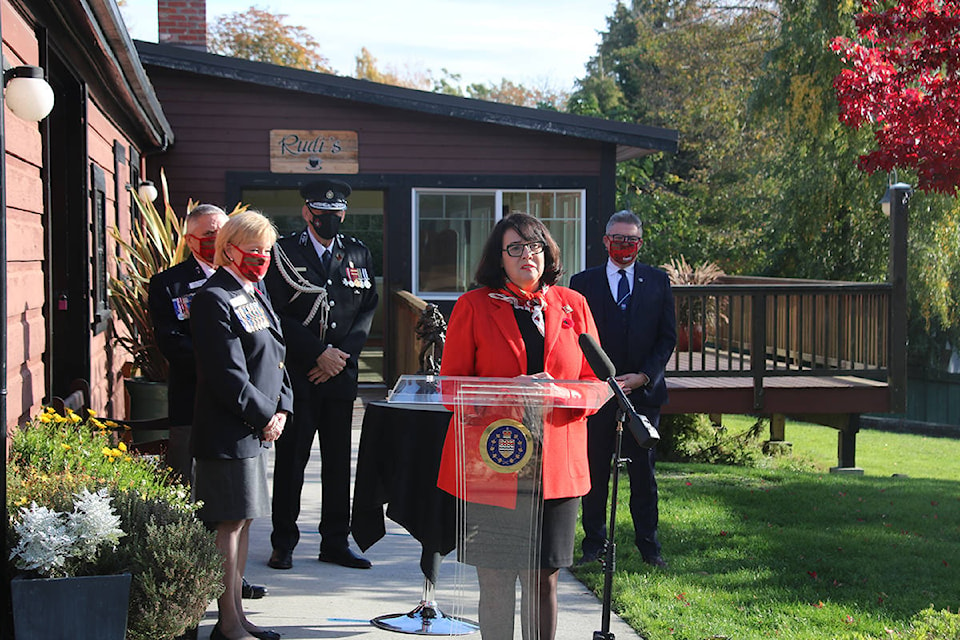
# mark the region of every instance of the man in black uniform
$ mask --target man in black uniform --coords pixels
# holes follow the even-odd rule
[[[353,568],[371,568],[371,562],[351,550],[347,539],[350,528],[350,471],[353,403],[356,397],[359,355],[366,341],[378,300],[370,252],[361,241],[337,233],[345,215],[350,186],[337,180],[322,180],[307,184],[299,191],[306,202],[301,211],[307,229],[279,240],[265,281],[274,309],[280,317],[287,346],[286,362],[294,389],[294,415],[276,445],[273,491],[271,544],[273,549],[268,565],[276,569],[290,569],[299,534],[297,525],[304,475],[315,433],[319,435],[322,493],[319,560]]]
[[[169,363],[168,388],[168,415],[171,426],[170,442],[167,454],[168,463],[174,471],[187,480],[191,479],[191,460],[189,452],[189,434],[193,416],[196,379],[195,360],[189,318],[189,306],[193,295],[216,269],[213,263],[215,242],[218,231],[229,218],[221,208],[211,204],[200,204],[188,213],[185,222],[185,240],[192,253],[184,261],[154,275],[150,281],[148,299],[150,313],[158,346]]]
[[[190,303],[194,294],[217,268],[214,264],[215,244],[218,231],[229,218],[220,207],[210,204],[199,204],[188,213],[185,220],[184,238],[192,254],[184,261],[154,275],[150,280],[148,292],[148,306],[158,346],[169,363],[168,386],[168,417],[171,424],[166,463],[180,476],[189,481],[192,475],[192,460],[189,447],[190,431],[193,419],[195,392],[197,381],[194,351],[189,318]],[[262,598],[267,592],[266,587],[249,583],[244,579],[242,585],[242,598]]]

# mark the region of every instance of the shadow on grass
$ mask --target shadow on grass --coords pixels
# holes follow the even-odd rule
[[[958,609],[956,570],[960,565],[960,483],[925,479],[856,477],[701,465],[661,464],[657,470],[660,489],[660,537],[670,568],[658,571],[643,564],[633,544],[633,529],[627,508],[629,486],[622,483],[617,523],[617,568],[614,584],[614,609],[649,640],[664,638],[825,638],[888,637],[885,628],[903,630],[912,616],[926,607]],[[580,580],[599,593],[603,579],[599,568],[576,571]]]

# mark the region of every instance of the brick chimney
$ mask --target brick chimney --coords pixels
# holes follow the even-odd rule
[[[187,48],[203,51],[207,51],[206,30],[206,0],[158,0],[158,42],[162,44],[171,44]]]

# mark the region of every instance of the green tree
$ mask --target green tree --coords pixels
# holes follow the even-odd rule
[[[596,55],[587,65],[587,76],[579,81],[568,107],[574,113],[678,129],[681,135],[679,152],[619,164],[618,171],[619,206],[630,206],[642,216],[653,239],[646,259],[662,261],[680,254],[678,243],[689,260],[711,259],[718,262],[729,272],[754,272],[762,265],[761,210],[756,201],[768,197],[767,176],[757,168],[769,152],[770,137],[748,117],[748,97],[759,70],[766,46],[775,34],[775,18],[763,4],[732,5],[703,0],[634,0],[628,5],[620,1],[609,18]]]
[[[305,27],[285,24],[286,14],[276,14],[252,6],[244,12],[236,12],[217,17],[208,28],[208,43],[211,51],[222,55],[295,68],[334,74],[327,58],[319,52],[319,44]]]
[[[840,61],[826,46],[832,37],[852,28],[850,7],[836,0],[780,0],[778,7],[781,16],[778,36],[766,56],[763,74],[752,97],[753,112],[778,133],[779,141],[766,167],[778,188],[771,201],[764,242],[771,250],[766,272],[777,276],[860,281],[880,281],[886,278],[889,235],[889,225],[877,203],[885,187],[880,179],[868,180],[857,167],[857,160],[868,140],[865,135],[842,127],[837,118],[838,112],[832,89],[833,78],[840,70]]]

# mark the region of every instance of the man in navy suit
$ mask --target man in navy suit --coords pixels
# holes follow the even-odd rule
[[[676,343],[676,332],[674,300],[668,277],[664,272],[637,261],[642,242],[642,223],[631,211],[621,211],[612,215],[607,223],[603,240],[609,256],[607,262],[572,276],[570,286],[586,297],[597,324],[601,345],[617,369],[616,378],[638,412],[646,416],[655,427],[659,426],[660,407],[668,400],[664,372]],[[614,398],[588,420],[588,453],[592,489],[582,500],[584,537],[580,564],[600,560],[607,536],[607,501],[612,458],[614,453],[617,402]],[[630,509],[635,531],[635,542],[645,563],[666,567],[657,536],[658,504],[654,450],[640,448],[627,430],[622,440],[621,456],[632,460],[627,465],[630,483]]]

